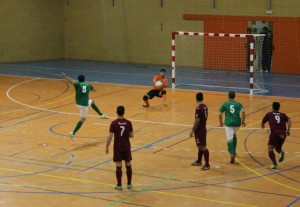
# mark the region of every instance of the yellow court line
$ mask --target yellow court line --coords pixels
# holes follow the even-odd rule
[[[300,189],[296,188],[290,186],[274,180],[268,177],[261,174],[257,171],[256,170],[249,167],[237,158],[236,158],[239,164],[240,164],[249,171],[267,180],[276,184],[284,187],[290,189],[294,190],[298,192],[300,192]],[[246,127],[240,129],[242,130],[258,123],[261,123],[261,121],[257,121],[251,124],[246,126]],[[287,115],[291,115],[300,113],[300,112],[292,112],[294,113],[290,113]]]
[[[228,205],[242,206],[249,207],[258,207],[256,206],[238,203],[236,203],[225,201],[216,200],[205,198],[190,196],[188,195],[171,193],[159,191],[146,191],[149,192],[160,194],[173,196],[192,199],[198,200],[202,200],[216,203],[220,203]],[[111,184],[94,181],[87,180],[83,180],[75,178],[70,177],[60,176],[48,174],[37,174],[35,175],[41,176],[55,178],[66,180],[81,182],[86,183],[91,183],[101,185],[108,186],[112,187],[113,185]],[[21,170],[6,168],[0,167],[0,170],[15,172],[30,174],[34,172],[30,172]],[[135,189],[138,190],[143,190],[141,189]]]

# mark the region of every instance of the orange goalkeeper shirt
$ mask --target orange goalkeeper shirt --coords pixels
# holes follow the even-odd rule
[[[162,86],[158,87],[154,85],[153,86],[152,90],[162,90],[167,87],[168,87],[168,78],[164,77],[162,78],[159,74],[158,76],[154,76],[153,81],[153,85],[156,81],[160,81],[164,84]]]

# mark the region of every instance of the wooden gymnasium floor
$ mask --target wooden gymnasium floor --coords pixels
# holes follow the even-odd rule
[[[201,171],[199,167],[193,167],[190,163],[196,159],[197,150],[194,140],[188,136],[193,120],[195,106],[195,91],[184,90],[168,91],[168,107],[162,108],[160,99],[151,100],[152,107],[144,110],[141,106],[141,97],[149,89],[148,87],[108,84],[93,84],[98,90],[90,95],[100,108],[111,117],[115,117],[115,110],[118,105],[124,105],[126,109],[126,117],[133,121],[135,137],[132,141],[133,159],[133,190],[115,191],[112,187],[115,182],[115,166],[112,160],[112,154],[105,155],[104,150],[106,138],[111,120],[102,120],[97,117],[94,111],[90,109],[90,115],[73,143],[67,135],[79,119],[78,110],[74,103],[74,89],[62,80],[48,79],[38,79],[1,75],[1,98],[0,135],[1,141],[0,164],[0,206],[18,207],[65,206],[79,207],[108,206],[206,206],[300,206],[300,138],[300,100],[289,98],[256,96],[252,98],[247,95],[237,95],[237,100],[245,104],[247,126],[238,133],[238,164],[229,164],[229,157],[226,147],[225,129],[214,128],[218,125],[218,109],[221,103],[227,99],[225,93],[204,92],[205,102],[209,108],[208,146],[211,160],[211,171]],[[270,161],[267,154],[267,143],[268,135],[266,131],[259,129],[260,122],[264,114],[271,110],[271,101],[280,101],[284,112],[288,113],[292,120],[294,129],[284,146],[286,153],[286,160],[275,170],[269,170]],[[123,183],[126,183],[126,174],[123,166]]]

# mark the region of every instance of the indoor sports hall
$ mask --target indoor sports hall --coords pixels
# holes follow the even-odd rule
[[[7,207],[88,207],[101,206],[106,207],[121,206],[166,207],[201,206],[296,207],[300,205],[300,2],[296,0],[283,1],[275,0],[103,0],[0,0],[0,93],[0,206]],[[116,165],[113,159],[113,142],[107,155],[105,151],[111,122],[117,118],[116,110],[119,105],[125,106],[125,118],[132,122],[134,138],[130,139],[132,158],[132,189],[126,188],[126,169],[123,162],[122,190],[116,189]],[[265,129],[261,129],[262,118],[272,110],[273,102],[280,102],[280,111],[288,116],[292,123],[290,131],[282,147],[285,154],[283,162],[279,162],[277,169],[272,169],[268,151],[268,142],[271,131],[267,122]],[[230,163],[225,127],[219,125],[219,110],[222,104],[227,101],[229,91],[236,91],[235,99],[245,107],[246,125],[237,132],[237,150],[234,164]],[[195,120],[196,96],[201,91],[208,109],[207,130],[207,147],[209,151],[210,170],[204,170],[191,164],[197,159],[198,149],[194,138],[190,134]],[[69,135],[80,118],[80,112],[75,102],[75,87],[62,77],[61,72],[76,80],[81,73],[96,90],[89,96],[109,119],[103,119],[90,107],[85,122],[73,138]],[[153,87],[153,77],[159,75],[162,68],[167,70],[168,85],[166,99],[167,105],[163,105],[163,100],[157,97],[149,100],[150,106],[145,108],[143,98]],[[275,153],[277,161],[281,154]]]

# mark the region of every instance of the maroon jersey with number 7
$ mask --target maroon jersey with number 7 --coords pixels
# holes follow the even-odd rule
[[[121,119],[119,118],[115,120],[110,124],[110,129],[109,131],[114,134],[114,151],[130,151],[131,147],[129,137],[130,139],[130,133],[134,131],[133,130],[132,123],[128,120],[124,118],[125,119]]]

